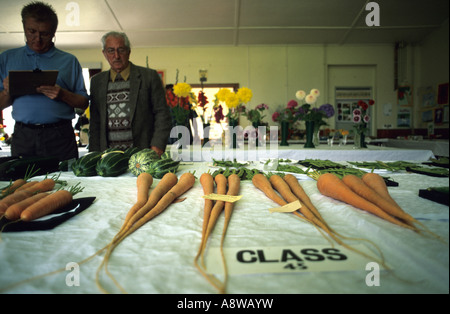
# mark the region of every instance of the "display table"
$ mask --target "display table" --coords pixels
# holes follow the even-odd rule
[[[367,285],[368,270],[364,267],[342,271],[311,271],[307,268],[278,273],[279,257],[266,255],[260,262],[269,266],[269,270],[261,273],[247,274],[229,273],[227,292],[231,294],[273,294],[350,293],[376,294],[383,293],[449,293],[449,207],[418,197],[418,190],[433,186],[449,186],[448,178],[437,178],[404,172],[392,173],[381,171],[400,185],[388,188],[394,199],[409,213],[433,232],[443,238],[445,242],[401,228],[367,213],[321,195],[314,180],[304,175],[297,176],[301,184],[330,226],[345,237],[369,239],[379,247],[393,273],[381,269],[378,286]],[[90,177],[76,177],[70,172],[62,172],[60,178],[71,186],[78,183],[86,189],[75,198],[95,196],[96,200],[89,208],[52,230],[44,231],[10,232],[1,234],[0,251],[0,289],[17,282],[78,263],[108,244],[122,225],[125,215],[136,199],[136,177],[128,173],[116,178]],[[193,262],[200,243],[203,218],[203,191],[199,181],[185,194],[186,200],[174,204],[123,241],[113,253],[108,268],[127,293],[172,294],[216,294],[217,290],[210,285],[194,266]],[[244,197],[236,203],[224,243],[225,249],[245,249],[247,253],[260,251],[269,252],[270,248],[315,247],[319,246],[336,247],[336,243],[324,238],[315,227],[289,213],[270,213],[269,209],[277,206],[248,181],[241,181],[240,194]],[[101,253],[79,267],[79,285],[67,285],[73,273],[70,267],[65,271],[17,286],[1,293],[100,293],[95,283],[96,270],[104,258]],[[221,215],[208,246],[206,261],[217,256],[224,219]],[[193,170],[198,178],[203,172],[214,170],[209,163],[182,163],[178,174]],[[103,285],[110,293],[121,293],[103,271],[100,277]],[[366,241],[348,240],[349,245],[362,245],[375,255],[377,251]],[[297,262],[290,254],[284,264],[288,266]],[[263,163],[255,162],[250,166],[261,167]]]
[[[435,156],[442,156],[449,157],[449,140],[416,140],[388,139],[384,143],[385,147],[401,148],[408,149],[427,150],[431,150]]]
[[[277,158],[298,160],[307,159],[327,159],[333,161],[375,161],[379,160],[388,161],[402,160],[419,161],[426,161],[434,157],[432,151],[427,149],[411,149],[384,147],[370,145],[364,149],[354,149],[352,145],[339,146],[339,145],[330,146],[322,144],[315,148],[304,148],[304,144],[290,144],[289,146],[267,145],[264,147],[250,147],[246,144],[236,149],[225,148],[221,146],[217,147],[207,148],[199,146],[192,146],[181,150],[174,146],[168,146],[166,150],[170,151],[173,155],[184,161],[212,161],[212,159],[221,160],[230,160],[257,161]]]

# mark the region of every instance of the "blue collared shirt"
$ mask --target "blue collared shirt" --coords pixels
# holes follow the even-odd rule
[[[41,54],[35,52],[26,45],[24,47],[11,49],[0,54],[0,91],[4,90],[3,81],[11,70],[32,70],[36,69],[45,70],[59,70],[56,84],[72,92],[83,96],[89,98],[86,90],[82,73],[82,69],[76,57],[53,46],[49,51]],[[12,112],[12,116],[15,121],[31,124],[55,123],[61,120],[70,120],[76,117],[74,109],[67,104],[61,101],[53,100],[42,94],[20,96],[13,100]]]

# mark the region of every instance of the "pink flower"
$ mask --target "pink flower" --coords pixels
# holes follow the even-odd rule
[[[361,116],[359,115],[354,115],[353,118],[353,122],[355,123],[359,123],[361,120]]]
[[[353,114],[355,116],[360,116],[362,112],[361,111],[360,109],[354,109]]]
[[[274,114],[273,112],[272,119],[274,122],[277,122],[278,118],[279,118],[280,114],[279,112],[275,112]]]
[[[370,116],[366,114],[363,119],[364,122],[367,123],[370,121]]]

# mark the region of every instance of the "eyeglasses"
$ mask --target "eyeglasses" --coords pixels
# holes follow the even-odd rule
[[[52,32],[39,32],[38,30],[28,28],[30,29],[26,29],[25,33],[27,37],[32,38],[38,37],[42,39],[51,39],[54,35],[54,33]]]
[[[110,55],[114,55],[117,50],[117,52],[118,54],[123,55],[127,53],[128,53],[128,49],[123,47],[120,47],[116,49],[112,48],[108,48],[106,49],[106,53]]]

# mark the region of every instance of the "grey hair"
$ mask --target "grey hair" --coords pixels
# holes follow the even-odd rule
[[[111,37],[118,38],[122,38],[124,41],[125,47],[129,50],[131,49],[130,40],[129,42],[128,36],[124,33],[122,32],[112,31],[103,35],[101,39],[103,51],[105,49],[106,43],[106,39],[111,36]]]

